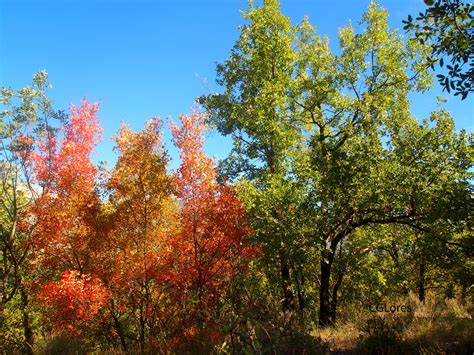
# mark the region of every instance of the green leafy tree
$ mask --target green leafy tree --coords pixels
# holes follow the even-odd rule
[[[289,252],[296,236],[287,214],[287,208],[291,200],[297,198],[298,191],[289,189],[288,179],[291,157],[289,153],[298,143],[303,141],[303,132],[295,122],[296,117],[290,108],[291,102],[288,92],[292,85],[295,72],[294,63],[296,59],[296,53],[293,47],[294,33],[289,20],[280,13],[277,1],[265,1],[265,7],[256,8],[250,2],[250,8],[243,16],[250,22],[241,28],[241,35],[224,65],[218,65],[218,82],[226,88],[225,95],[212,95],[201,101],[211,112],[213,120],[219,131],[225,135],[231,134],[235,142],[233,151],[229,158],[221,164],[221,169],[229,177],[245,176],[248,180],[245,190],[248,197],[247,204],[257,227],[256,236],[258,242],[267,244],[266,253],[271,272],[279,275],[275,283],[281,285],[281,295],[284,311],[293,310],[295,305],[290,276],[291,262]]]
[[[251,8],[244,16],[251,23],[241,28],[241,35],[231,52],[230,59],[218,67],[218,83],[224,87],[224,93],[210,95],[202,99],[219,131],[234,136],[234,149],[230,157],[222,166],[225,172],[244,174],[254,192],[246,190],[256,233],[267,246],[267,253],[280,261],[284,300],[292,304],[291,269],[286,259],[308,241],[320,251],[319,271],[319,324],[324,326],[335,322],[338,290],[338,276],[332,272],[339,245],[359,229],[373,225],[398,224],[429,232],[439,238],[448,238],[457,227],[447,228],[446,219],[461,223],[465,217],[459,208],[469,195],[468,170],[470,164],[468,138],[464,131],[456,135],[451,117],[442,109],[420,124],[410,113],[409,91],[425,91],[431,83],[426,57],[430,49],[414,41],[404,43],[396,31],[388,29],[387,12],[373,3],[362,17],[363,32],[357,34],[351,25],[339,30],[340,54],[335,56],[329,48],[328,40],[320,37],[306,19],[294,27],[280,12],[278,2],[267,0],[261,8]],[[297,225],[286,224],[294,210],[305,216]]]

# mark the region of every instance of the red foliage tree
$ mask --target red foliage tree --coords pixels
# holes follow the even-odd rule
[[[100,200],[97,190],[98,170],[89,158],[101,133],[96,117],[98,106],[85,103],[78,109],[72,106],[70,123],[61,128],[64,137],[59,141],[52,135],[45,135],[32,159],[37,181],[44,191],[31,208],[29,220],[35,223],[34,242],[37,250],[35,263],[39,266],[36,281],[38,300],[44,304],[54,330],[64,329],[78,333],[93,326],[100,319],[101,325],[119,337],[124,350],[128,351],[129,339],[135,339],[140,349],[144,349],[146,338],[181,341],[183,337],[208,334],[213,342],[219,337],[214,320],[218,306],[233,278],[246,270],[246,265],[258,249],[249,244],[247,237],[250,231],[243,205],[232,186],[217,184],[214,161],[203,153],[205,115],[197,111],[180,117],[181,125],[172,125],[173,141],[180,150],[181,164],[174,176],[167,172],[168,157],[164,149],[160,132],[162,122],[157,118],[150,120],[142,132],[134,132],[123,125],[116,138],[118,161],[104,185],[109,197],[108,201]]]
[[[34,268],[31,273],[33,277],[31,288],[37,291],[38,299],[47,309],[46,315],[52,322],[53,331],[63,329],[80,332],[80,327],[92,320],[100,307],[105,303],[107,293],[98,279],[88,275],[93,266],[97,249],[97,241],[93,223],[100,208],[101,203],[96,190],[96,182],[98,169],[89,158],[102,133],[96,117],[98,104],[90,104],[84,101],[80,107],[71,106],[71,113],[68,122],[62,126],[56,134],[46,130],[38,143],[38,149],[31,152],[32,169],[35,173],[34,183],[40,186],[41,192],[31,205],[23,224],[25,228],[33,228],[32,243],[35,251],[31,263]],[[61,277],[60,281],[54,281]]]
[[[92,105],[84,101],[80,108],[71,105],[70,122],[59,129],[63,139],[56,139],[57,135],[46,134],[40,142],[38,151],[32,152],[33,169],[36,175],[36,182],[44,191],[30,208],[28,222],[35,221],[34,245],[38,251],[36,255],[36,262],[54,274],[69,269],[83,273],[90,258],[90,251],[95,249],[90,246],[92,241],[90,237],[93,233],[89,221],[96,212],[100,204],[95,188],[98,169],[89,158],[102,133],[96,117],[98,107],[97,103]]]
[[[185,306],[188,333],[195,333],[197,329],[212,325],[212,314],[220,299],[225,295],[227,286],[235,275],[244,271],[247,262],[256,253],[257,248],[250,245],[247,237],[251,231],[247,221],[245,210],[242,203],[238,198],[233,187],[226,184],[220,186],[216,181],[216,174],[213,160],[206,156],[203,149],[206,116],[197,110],[190,115],[180,115],[181,125],[171,124],[174,144],[180,149],[181,164],[175,176],[177,196],[181,206],[180,218],[181,226],[171,241],[172,251],[171,256],[175,262],[175,286],[181,301]]]

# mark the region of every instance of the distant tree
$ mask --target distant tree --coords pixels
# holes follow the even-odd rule
[[[404,29],[414,34],[414,40],[431,45],[432,51],[429,58],[432,69],[437,62],[442,68],[444,64],[443,56],[449,56],[451,64],[445,67],[449,70],[448,75],[441,74],[437,75],[438,80],[443,89],[449,92],[453,90],[455,95],[461,95],[464,100],[470,92],[471,94],[474,90],[474,16],[473,12],[474,6],[471,1],[455,0],[424,0],[427,7],[424,13],[419,13],[415,20],[410,14],[404,22]]]

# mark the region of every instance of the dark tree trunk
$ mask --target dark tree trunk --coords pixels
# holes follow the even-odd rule
[[[33,332],[30,325],[28,306],[29,302],[28,295],[23,285],[20,286],[22,318],[24,337],[23,353],[28,354],[33,354]]]
[[[425,298],[425,262],[423,256],[421,256],[419,268],[418,293],[419,300],[420,302],[424,302]]]
[[[336,318],[336,314],[338,298],[337,294],[339,288],[342,283],[343,278],[343,274],[341,271],[338,273],[338,277],[336,282],[334,286],[333,285],[333,290],[331,302],[331,324],[335,324]]]
[[[299,311],[303,311],[305,307],[305,303],[304,288],[303,290],[304,284],[304,275],[303,271],[300,270],[301,277],[301,281],[300,281],[298,273],[295,267],[293,267],[294,272],[295,284],[297,289],[297,293],[298,305]]]
[[[294,310],[294,296],[291,288],[290,269],[286,258],[283,253],[280,253],[280,266],[282,281],[283,297],[283,312],[290,312]]]
[[[113,300],[111,303],[111,308],[110,313],[114,321],[114,325],[120,340],[121,344],[122,347],[125,353],[128,353],[128,350],[121,324],[119,319],[115,313],[115,308]]]
[[[330,250],[323,251],[320,264],[321,264],[321,274],[320,297],[320,306],[319,321],[319,325],[324,327],[329,326],[333,324],[332,315],[332,309],[330,301],[330,279],[331,269],[334,257],[334,251]]]
[[[144,352],[145,342],[145,325],[146,321],[143,315],[143,309],[140,309],[140,315],[139,319],[140,329],[139,339],[140,351]]]

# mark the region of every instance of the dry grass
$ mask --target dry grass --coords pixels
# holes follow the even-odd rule
[[[402,300],[395,300],[386,304],[410,304],[415,311],[408,313],[371,313],[367,311],[362,312],[335,327],[316,330],[313,335],[319,338],[329,348],[331,353],[344,354],[368,353],[377,354],[408,354],[412,353],[427,354],[472,354],[474,350],[474,321],[467,305],[462,306],[456,299],[442,300],[430,296],[422,304],[412,295]]]
[[[474,323],[471,305],[463,305],[455,299],[444,300],[432,296],[428,297],[424,303],[419,303],[414,295],[403,299],[389,300],[386,304],[401,304],[410,305],[414,311],[407,313],[373,313],[365,309],[351,311],[350,315],[346,313],[346,319],[333,327],[315,330],[308,336],[297,331],[286,335],[273,331],[268,333],[270,345],[261,341],[256,343],[254,350],[248,349],[239,353],[250,353],[257,352],[281,354],[432,354],[474,354]],[[46,341],[42,349],[37,349],[39,354],[69,354],[84,353],[84,344],[73,339],[67,339],[57,338]],[[205,353],[228,354],[232,353],[228,347],[215,348],[205,347],[193,343],[186,347],[181,348],[181,353]],[[164,345],[150,343],[145,351],[131,349],[130,353],[169,353]],[[102,351],[88,348],[86,353],[97,354],[124,354],[119,348]]]
[[[317,330],[312,334],[321,339],[322,342],[328,347],[330,351],[337,351],[341,352],[348,351],[355,349],[361,335],[361,331],[360,330],[355,322],[346,322],[335,327],[331,327]]]

